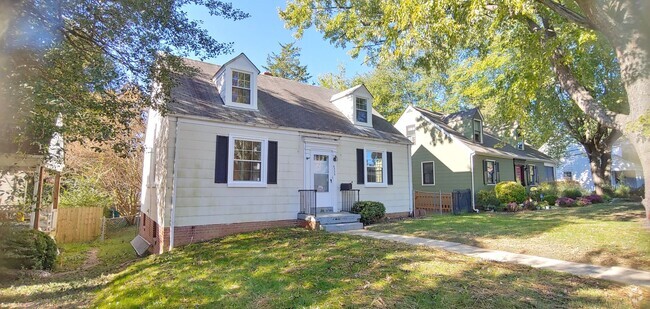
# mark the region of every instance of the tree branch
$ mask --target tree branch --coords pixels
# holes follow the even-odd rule
[[[596,30],[596,28],[591,22],[591,21],[584,16],[570,9],[563,5],[552,0],[537,0],[537,2],[547,7],[555,12],[567,20],[588,29]]]

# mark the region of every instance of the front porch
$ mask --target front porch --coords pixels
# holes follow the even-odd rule
[[[341,207],[339,212],[335,212],[335,207],[330,205],[319,207],[317,203],[318,200],[317,195],[319,194],[318,190],[299,190],[300,200],[300,210],[296,219],[304,221],[304,226],[311,229],[320,230],[324,230],[330,232],[335,232],[351,230],[362,229],[363,225],[360,221],[360,215],[351,213],[352,206],[359,200],[359,190],[341,190]]]

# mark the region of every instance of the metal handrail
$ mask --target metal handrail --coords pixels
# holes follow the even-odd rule
[[[302,190],[298,190],[300,198],[300,213],[303,214],[312,215],[316,218],[317,208],[317,200],[316,198],[317,190],[313,189],[306,189]]]
[[[355,203],[359,201],[360,191],[360,189],[351,189],[347,190],[341,190],[342,198],[342,208],[341,210],[345,212],[351,212],[352,208]]]

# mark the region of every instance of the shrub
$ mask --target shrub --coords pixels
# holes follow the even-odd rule
[[[569,188],[562,191],[562,197],[565,197],[575,199],[582,196],[582,194],[581,190],[574,188]]]
[[[516,212],[520,210],[518,204],[514,202],[513,202],[506,204],[506,210],[509,212]]]
[[[603,197],[600,196],[596,194],[593,194],[586,197],[585,198],[592,204],[596,204],[603,203],[604,201]]]
[[[590,205],[592,204],[590,200],[589,199],[584,197],[581,197],[576,200],[576,206],[585,206]]]
[[[352,213],[359,214],[361,215],[361,222],[365,225],[367,225],[378,222],[380,220],[385,216],[385,207],[382,202],[366,201],[359,201],[354,204],[351,210]]]
[[[12,269],[40,269],[50,270],[54,266],[57,254],[57,247],[55,241],[49,236],[43,232],[13,225],[3,225],[0,229],[0,234],[4,237],[0,237],[0,266]]]
[[[571,207],[576,206],[576,202],[574,199],[567,197],[564,197],[557,199],[555,203],[559,206],[562,207]]]
[[[550,195],[545,195],[543,200],[549,204],[549,205],[553,205],[557,202],[555,201],[559,198],[555,195],[549,194]]]
[[[556,182],[544,182],[537,186],[537,189],[540,194],[549,195],[553,195],[557,196],[558,195],[557,186]]]
[[[496,194],[494,190],[480,190],[477,194],[477,205],[483,208],[484,209],[493,208],[500,205],[501,204],[500,200],[496,197]]]
[[[531,201],[525,201],[523,204],[523,208],[527,210],[537,210],[537,206],[535,202]]]
[[[496,185],[495,189],[496,197],[503,203],[508,203],[512,202],[521,203],[526,199],[526,191],[524,187],[520,183],[512,181],[507,182],[501,182]]]
[[[630,187],[622,184],[615,189],[614,193],[614,197],[623,198],[629,197],[631,191]]]

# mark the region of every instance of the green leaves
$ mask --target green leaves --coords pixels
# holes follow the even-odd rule
[[[203,59],[230,52],[231,43],[223,43],[209,36],[207,30],[200,27],[200,23],[189,19],[182,8],[186,5],[202,5],[214,16],[236,20],[248,17],[246,13],[236,9],[230,4],[215,0],[155,0],[146,2],[134,0],[101,1],[97,0],[53,1],[34,1],[18,2],[5,8],[13,11],[8,30],[0,42],[0,62],[6,63],[6,79],[0,79],[0,89],[11,97],[9,106],[3,106],[3,113],[14,115],[11,120],[30,141],[41,146],[44,153],[54,131],[62,133],[67,141],[86,140],[101,142],[110,141],[121,135],[128,135],[130,123],[150,107],[164,109],[177,75],[195,73],[182,62],[182,56],[197,55]],[[63,120],[63,127],[55,127],[55,121],[59,114]]]
[[[307,82],[311,77],[307,72],[307,66],[300,65],[300,48],[295,46],[294,47],[295,42],[292,43],[282,44],[280,42],[281,50],[280,54],[273,53],[267,57],[267,66],[262,67],[270,72],[274,76],[282,77],[286,79],[290,79],[302,82]]]

